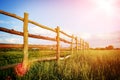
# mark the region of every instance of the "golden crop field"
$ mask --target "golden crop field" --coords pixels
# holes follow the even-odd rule
[[[85,51],[80,51],[77,53],[73,53],[73,54],[70,58],[63,60],[60,61],[58,65],[58,62],[54,60],[55,61],[50,61],[38,62],[32,63],[28,72],[22,77],[17,76],[14,70],[14,68],[4,69],[6,70],[0,70],[0,76],[2,80],[8,80],[8,78],[12,80],[16,80],[14,79],[21,80],[120,80],[120,50],[83,50]],[[12,51],[7,50],[9,51],[1,51],[0,54],[0,66],[16,63],[21,62],[23,57],[22,52],[18,50],[16,51],[12,50]],[[35,50],[37,51],[29,51],[30,54],[29,59],[37,58],[41,57],[47,56],[53,55],[54,51],[40,51],[42,52]],[[66,55],[70,53],[69,51],[67,54],[64,54],[67,52],[63,52],[61,56]]]

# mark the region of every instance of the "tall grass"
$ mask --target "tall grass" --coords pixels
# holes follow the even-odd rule
[[[32,63],[31,66],[30,70],[27,73],[27,74],[22,77],[18,77],[14,72],[14,69],[9,69],[1,71],[0,70],[0,75],[1,79],[5,80],[7,76],[9,76],[14,80],[14,79],[21,80],[120,80],[120,51],[118,50],[90,50],[88,51],[79,51],[78,53],[74,53],[71,57],[65,60],[59,62],[59,63],[56,61],[38,62]],[[54,53],[53,51],[52,53]],[[33,54],[32,52],[31,54]],[[32,55],[31,56],[32,58]]]

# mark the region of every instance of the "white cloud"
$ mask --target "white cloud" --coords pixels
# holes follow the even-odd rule
[[[17,38],[11,38],[9,39],[5,39],[6,42],[11,43],[18,43],[18,42]]]
[[[0,24],[15,24],[15,22],[14,21],[10,21],[0,20]]]
[[[12,38],[4,38],[0,39],[0,43],[8,43],[19,44],[23,42],[22,38],[17,38],[19,37],[14,38],[10,37]]]
[[[42,28],[41,28],[37,26],[34,26],[30,25],[29,28],[29,33],[32,34],[40,35],[44,36],[53,37],[57,35],[53,32]]]

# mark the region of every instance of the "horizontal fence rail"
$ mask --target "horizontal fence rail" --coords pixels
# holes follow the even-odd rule
[[[17,35],[22,36],[23,36],[24,33],[19,31],[17,31],[13,29],[9,29],[1,27],[0,26],[0,31],[2,31],[8,33]],[[56,38],[47,37],[39,35],[29,34],[28,35],[29,37],[34,38],[47,40],[52,41],[56,41]],[[60,38],[60,40],[66,43],[72,44],[71,43],[71,42],[66,40],[62,38]]]
[[[6,44],[0,43],[0,48],[23,48],[25,46],[22,44]],[[57,46],[55,45],[36,45],[30,44],[29,43],[28,48],[53,48]]]
[[[15,18],[24,22],[24,18],[21,17],[15,14],[10,13],[0,10],[0,14],[2,14]],[[51,31],[56,32],[54,29],[48,27],[38,23],[31,20],[28,20],[28,22],[35,25],[40,27]]]
[[[7,28],[0,27],[0,31],[2,31],[8,33],[17,35],[22,36],[23,36],[24,33],[22,32],[11,29],[7,29]],[[54,41],[56,41],[56,39],[54,38],[47,37],[39,35],[29,34],[28,35],[29,37],[34,38],[47,40]]]
[[[73,36],[69,35],[66,33],[62,31],[60,31],[61,33],[69,37],[70,38],[75,38]]]

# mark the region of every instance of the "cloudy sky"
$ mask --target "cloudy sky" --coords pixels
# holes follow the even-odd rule
[[[29,19],[30,19],[39,23],[47,26],[52,28],[56,28],[56,26],[60,26],[61,30],[62,30],[67,33],[72,35],[73,34],[78,37],[83,39],[88,42],[89,42],[91,47],[104,47],[109,45],[113,45],[116,47],[120,47],[120,4],[120,0],[22,0],[16,1],[10,0],[12,1],[4,0],[0,0],[0,10],[2,10],[19,15],[19,16],[23,17],[24,12],[30,13],[29,14]],[[22,31],[23,23],[20,21],[10,17],[0,14],[0,27],[6,27],[4,28],[14,29],[20,31]],[[0,43],[22,43],[22,37],[17,36],[10,34],[2,32],[0,32]],[[55,34],[51,32],[40,28],[33,25],[29,24],[29,32],[31,33],[55,37]],[[35,43],[39,44],[43,44],[47,43],[48,44],[53,42],[43,40],[31,39],[30,37],[29,43],[31,43],[35,44]]]

